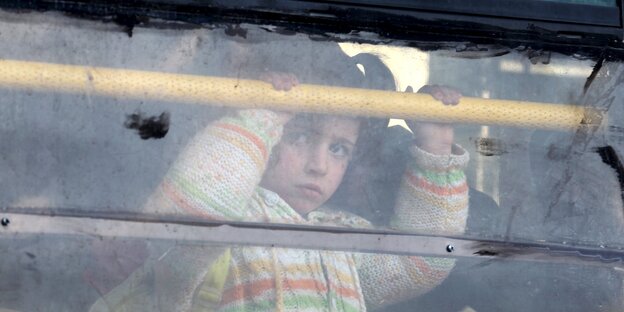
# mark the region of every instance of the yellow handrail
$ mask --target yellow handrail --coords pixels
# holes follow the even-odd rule
[[[244,108],[269,108],[278,110],[315,112],[333,114],[400,118],[443,122],[498,125],[559,130],[573,130],[582,125],[598,126],[601,121],[601,114],[597,110],[575,106],[504,100],[499,100],[464,97],[458,106],[444,106],[427,94],[419,94],[302,84],[289,91],[276,91],[268,84],[262,81],[120,69],[8,60],[0,60],[0,87],[44,92],[85,93],[95,95],[146,100],[170,101]]]

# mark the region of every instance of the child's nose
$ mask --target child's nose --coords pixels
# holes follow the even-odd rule
[[[305,169],[307,174],[319,175],[321,176],[327,174],[328,164],[328,159],[329,155],[328,154],[327,149],[320,145],[315,145],[310,147],[307,160]]]

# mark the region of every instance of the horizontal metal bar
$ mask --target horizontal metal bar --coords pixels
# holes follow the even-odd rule
[[[580,127],[599,126],[603,116],[597,110],[570,105],[561,105],[505,100],[498,100],[464,97],[459,105],[453,106],[441,105],[429,95],[408,93],[302,84],[287,92],[274,90],[269,84],[261,81],[131,70],[7,60],[0,60],[0,87],[10,89],[95,95],[145,100],[180,102],[246,108],[266,108],[288,111],[398,118],[454,123],[486,124],[545,129],[574,131]]]
[[[196,219],[135,214],[97,213],[84,212],[80,213],[59,210],[25,209],[21,214],[14,209],[9,212],[0,213],[2,224],[0,231],[0,239],[13,239],[17,236],[42,235],[68,235],[168,240],[213,246],[231,245],[244,246],[276,246],[288,248],[344,251],[353,252],[432,256],[443,257],[460,257],[481,258],[488,261],[514,261],[518,260],[609,267],[623,267],[624,250],[611,248],[594,248],[548,243],[507,242],[456,237],[402,233],[390,231],[277,224],[267,224],[236,222],[219,222]]]

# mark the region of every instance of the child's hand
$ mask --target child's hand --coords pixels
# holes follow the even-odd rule
[[[260,80],[271,83],[274,89],[280,91],[288,91],[299,84],[299,82],[296,76],[290,73],[277,72],[267,71],[260,76]],[[282,124],[286,124],[294,115],[293,113],[280,111],[275,112],[278,116],[278,122]]]
[[[272,84],[275,90],[284,91],[288,91],[299,84],[299,82],[296,76],[290,73],[276,72],[269,71],[264,73],[260,76],[260,80],[267,82]]]
[[[415,142],[419,147],[429,153],[439,155],[448,155],[452,153],[452,147],[454,139],[453,125],[427,122],[407,121],[408,125],[414,133]],[[434,85],[425,85],[417,92],[422,93],[427,93],[431,95],[437,100],[441,102],[445,105],[457,105],[461,97],[461,93],[458,91],[449,87]],[[413,92],[411,87],[407,87],[406,92]]]
[[[441,102],[445,105],[451,105],[453,106],[458,104],[461,97],[461,93],[457,90],[453,88],[445,86],[435,85],[425,85],[419,89],[418,93],[426,93],[431,95],[437,100]],[[411,86],[406,89],[406,92],[412,92]]]

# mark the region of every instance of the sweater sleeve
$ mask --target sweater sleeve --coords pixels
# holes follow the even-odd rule
[[[241,220],[253,220],[251,214],[246,208],[265,169],[271,149],[281,138],[282,126],[277,115],[269,110],[242,110],[231,116],[218,120],[199,132],[183,150],[145,206],[145,211],[166,214],[180,213],[214,219]],[[162,311],[190,311],[195,290],[202,283],[214,260],[224,253],[223,248],[191,244],[179,244],[175,243],[166,250],[158,252],[119,286],[96,302],[90,311],[129,311],[155,309]]]
[[[415,146],[411,147],[412,160],[403,177],[391,226],[398,230],[423,233],[455,235],[463,233],[468,215],[468,188],[463,170],[469,161],[468,153],[460,146],[454,145],[452,155],[434,155],[426,152]],[[359,271],[363,291],[368,307],[375,308],[424,294],[438,285],[446,278],[454,266],[454,259],[429,257],[410,256],[374,255],[368,254],[359,259]]]
[[[234,115],[223,118],[211,124],[197,134],[182,152],[146,204],[146,211],[165,214],[182,213],[205,217],[210,219],[243,220],[252,220],[254,216],[246,209],[247,205],[263,174],[272,148],[280,139],[283,126],[275,113],[267,110],[241,110]]]

